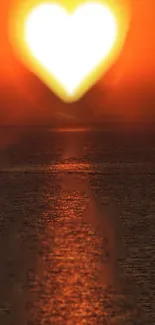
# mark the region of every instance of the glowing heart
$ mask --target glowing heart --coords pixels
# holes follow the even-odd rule
[[[25,37],[28,45],[35,58],[43,65],[45,69],[53,75],[63,87],[68,95],[72,96],[81,83],[110,51],[116,39],[117,31],[116,21],[108,9],[99,4],[86,4],[76,10],[73,15],[68,14],[65,10],[57,5],[47,4],[35,9],[28,18],[25,28]],[[104,32],[104,42],[101,41],[100,31]]]
[[[20,14],[14,22],[14,27],[16,24],[16,42],[14,38],[12,43],[16,43],[23,60],[33,72],[35,72],[41,79],[65,101],[74,101],[81,97],[97,80],[113,61],[121,48],[125,35],[123,32],[123,37],[119,37],[119,25],[116,15],[103,3],[85,2],[73,10],[66,9],[56,3],[41,3],[36,6],[32,6],[31,10],[25,10],[26,13],[20,15],[22,18],[19,26]]]

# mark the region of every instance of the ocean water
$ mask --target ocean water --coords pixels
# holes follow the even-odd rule
[[[77,325],[116,324],[120,325],[131,324],[155,324],[155,239],[154,235],[155,225],[155,153],[154,138],[135,134],[124,135],[93,131],[83,132],[53,132],[49,130],[28,130],[24,132],[2,130],[1,134],[0,151],[0,324],[5,325]]]

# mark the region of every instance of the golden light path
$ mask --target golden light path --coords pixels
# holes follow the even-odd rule
[[[115,7],[112,0],[108,4],[103,1],[95,2],[77,1],[74,5],[67,1],[63,4],[55,2],[32,2],[24,6],[16,5],[14,11],[14,15],[10,19],[9,33],[11,41],[16,53],[27,66],[32,71],[62,99],[69,102],[75,101],[81,97],[107,70],[114,61],[119,53],[123,44],[126,35],[128,23],[126,12],[123,6],[118,4]]]

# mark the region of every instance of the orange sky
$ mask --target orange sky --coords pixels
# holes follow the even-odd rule
[[[36,123],[45,123],[50,121],[53,125],[57,120],[68,123],[72,123],[78,119],[87,124],[91,120],[104,120],[108,114],[112,119],[117,116],[124,119],[130,120],[138,120],[148,118],[155,114],[155,40],[154,36],[155,32],[155,0],[131,0],[132,12],[132,18],[128,35],[123,49],[117,62],[101,80],[79,102],[70,105],[63,103],[50,92],[48,88],[22,65],[18,60],[13,53],[7,37],[7,21],[9,4],[4,1],[0,3],[0,20],[1,24],[0,33],[0,72],[0,125],[5,124]],[[65,117],[67,113],[70,117]]]

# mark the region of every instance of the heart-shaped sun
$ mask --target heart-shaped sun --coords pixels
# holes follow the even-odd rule
[[[10,35],[11,41],[17,53],[28,67],[31,70],[37,75],[57,94],[65,101],[74,101],[80,98],[100,77],[109,67],[113,63],[120,51],[126,35],[128,23],[127,15],[125,15],[121,5],[114,6],[113,0],[107,5],[104,1],[92,2],[76,2],[74,5],[68,2],[63,6],[56,2],[41,2],[37,4],[33,2],[27,6],[16,6],[16,12],[10,21]]]

